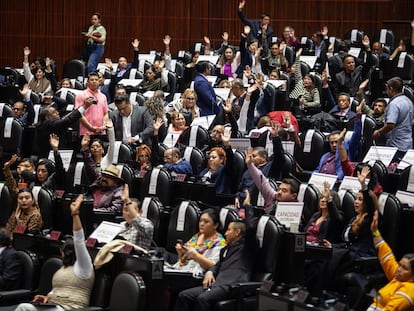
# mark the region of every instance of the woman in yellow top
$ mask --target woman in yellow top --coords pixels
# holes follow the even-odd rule
[[[414,254],[405,254],[398,263],[396,260],[391,249],[383,239],[378,229],[378,212],[375,212],[371,226],[371,229],[375,245],[378,251],[378,257],[385,274],[389,281],[387,285],[380,289],[377,296],[367,311],[412,310],[414,306]]]

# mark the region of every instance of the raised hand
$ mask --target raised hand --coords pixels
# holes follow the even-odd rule
[[[356,112],[359,113],[361,113],[363,108],[364,107],[366,102],[365,98],[364,97],[356,108]]]
[[[85,151],[86,150],[89,148],[90,138],[89,134],[85,134],[82,138],[81,143],[81,150]]]
[[[231,130],[230,130],[226,128],[225,127],[223,134],[221,134],[221,139],[223,143],[224,146],[227,147],[229,146],[231,135]]]
[[[284,123],[287,128],[290,128],[291,124],[291,116],[289,111],[285,111],[283,115],[283,119]]]
[[[323,86],[324,86],[328,85],[328,74],[326,69],[324,69],[322,73],[321,79],[322,77],[322,82]]]
[[[328,32],[328,28],[326,25],[322,27],[321,31],[322,35],[327,36]]]
[[[108,69],[112,70],[113,68],[113,64],[110,58],[105,58],[105,65]]]
[[[17,154],[13,154],[10,159],[9,161],[5,162],[3,167],[6,168],[8,168],[16,162],[18,158],[18,155]]]
[[[248,87],[247,92],[247,93],[251,94],[252,93],[258,89],[258,84],[254,83],[256,84],[254,84]],[[246,75],[247,77],[247,74]]]
[[[208,36],[204,36],[204,38],[203,38],[206,45],[209,46],[210,46],[211,42]]]
[[[24,48],[24,56],[29,56],[31,53],[31,51],[29,47],[27,46],[25,47]]]
[[[339,134],[338,136],[337,143],[338,145],[343,143],[347,130],[345,127]]]
[[[239,10],[243,10],[246,3],[246,2],[247,1],[243,0],[239,3]]]
[[[229,36],[228,32],[223,32],[222,37],[223,41],[226,42],[228,41]]]
[[[366,35],[365,35],[362,41],[362,45],[363,44],[365,48],[369,48],[370,46],[370,41],[368,36]]]
[[[245,196],[245,198],[243,202],[243,206],[246,206],[251,204],[251,200],[249,190],[247,189],[244,190]]]
[[[134,40],[134,41],[131,42],[131,44],[135,50],[138,50],[140,42],[136,37]]]
[[[232,109],[232,101],[229,99],[227,99],[223,105],[223,111],[228,114],[229,113],[231,113]]]
[[[270,136],[273,137],[277,137],[279,132],[279,124],[276,122],[272,121],[272,126],[269,132],[270,132]]]
[[[329,183],[325,181],[324,183],[324,187],[322,195],[327,201],[330,201],[331,199],[331,194],[330,187]]]
[[[168,34],[164,36],[163,41],[164,45],[170,45],[171,41],[171,38]]]
[[[245,162],[247,166],[251,164],[252,163],[253,153],[253,149],[252,147],[248,147],[246,151],[245,152]]]
[[[121,196],[121,200],[124,202],[129,199],[129,187],[127,183],[125,183],[124,186],[123,192]]]
[[[364,90],[368,84],[369,83],[369,79],[365,79],[360,85],[359,88],[360,90]]]
[[[59,146],[59,136],[53,133],[51,134],[50,135],[49,142],[52,149],[52,150],[57,151]]]
[[[29,88],[28,84],[26,84],[24,85],[22,90],[19,90],[20,93],[24,99],[28,98]]]
[[[368,175],[370,174],[370,170],[369,166],[364,166],[361,171],[357,173],[358,181],[362,184],[360,185],[365,185],[365,180],[366,180]]]
[[[248,25],[244,25],[243,32],[244,35],[247,36],[248,36],[251,30],[251,27]]]
[[[83,200],[83,195],[81,194],[71,203],[70,207],[72,215],[75,215],[79,213],[79,210]]]

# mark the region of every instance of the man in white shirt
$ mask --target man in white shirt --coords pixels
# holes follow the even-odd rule
[[[142,143],[149,145],[151,145],[151,136],[153,132],[153,120],[146,107],[131,104],[127,96],[119,96],[115,98],[115,104],[118,110],[110,112],[110,117],[113,121],[115,132],[115,136],[116,140],[133,145],[138,145]]]

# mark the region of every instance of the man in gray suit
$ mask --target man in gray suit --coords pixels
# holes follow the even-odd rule
[[[153,133],[153,120],[146,107],[131,104],[127,96],[119,96],[115,98],[115,103],[117,110],[110,112],[110,117],[113,123],[115,131],[115,136],[116,140],[133,145],[138,145],[142,143],[149,145],[151,145],[151,137]]]

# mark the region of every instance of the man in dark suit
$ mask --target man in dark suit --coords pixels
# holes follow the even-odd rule
[[[11,245],[10,234],[6,228],[0,228],[0,290],[14,290],[19,288],[23,280],[23,264],[18,253]]]
[[[153,133],[153,121],[152,117],[146,108],[141,106],[131,104],[127,96],[120,96],[115,98],[115,104],[118,110],[110,112],[110,117],[113,123],[115,131],[115,136],[116,140],[133,145],[143,143],[151,146],[151,137]]]
[[[116,70],[114,70],[112,62],[109,58],[106,58],[105,61],[106,66],[111,74],[111,81],[109,85],[108,90],[110,96],[109,102],[115,98],[114,94],[116,89],[116,85],[123,79],[135,79],[135,74],[130,75],[133,73],[133,69],[138,70],[139,62],[139,45],[140,41],[138,39],[134,39],[131,43],[134,49],[134,56],[132,64],[128,63],[127,58],[123,56],[119,57],[117,66]]]
[[[68,145],[69,142],[65,141],[65,137],[64,133],[70,125],[81,118],[83,114],[93,103],[93,98],[89,97],[84,101],[83,105],[76,109],[71,112],[61,119],[59,113],[57,109],[51,106],[46,107],[41,111],[39,116],[40,122],[37,127],[37,133],[38,137],[37,141],[38,145],[38,158],[47,158],[49,154],[50,148],[49,140],[50,138],[50,134],[54,133],[60,137],[60,146],[68,148],[72,147]]]
[[[197,94],[197,105],[200,109],[200,116],[204,116],[217,114],[221,112],[221,107],[217,105],[215,92],[209,81],[206,78],[211,72],[210,64],[205,61],[197,63],[196,68],[198,73],[194,80],[194,89]]]
[[[270,17],[267,13],[262,13],[259,20],[250,20],[246,18],[243,12],[244,7],[247,1],[243,0],[239,3],[238,14],[239,18],[240,18],[244,25],[250,26],[251,30],[248,40],[249,42],[253,39],[257,39],[259,41],[260,45],[266,47],[271,44],[273,35],[273,30],[269,25],[270,21]]]

